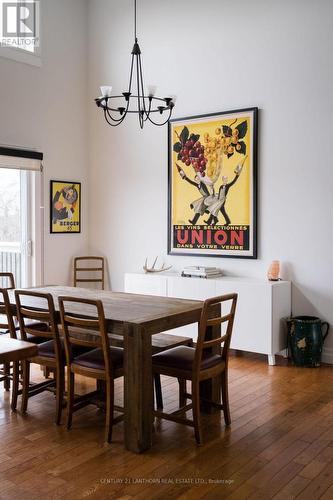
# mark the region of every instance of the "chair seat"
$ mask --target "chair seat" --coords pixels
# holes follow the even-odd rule
[[[51,358],[55,358],[54,340],[50,340],[39,344],[38,347],[38,356],[46,357]]]
[[[27,335],[27,342],[29,342],[37,344],[41,344],[47,342],[47,339],[44,337],[38,337],[34,335],[28,334]]]
[[[44,342],[38,344],[38,355],[44,357],[55,358],[55,344],[54,340],[46,341],[43,338]],[[91,349],[81,346],[72,346],[72,353],[74,357],[82,355],[91,352]],[[62,352],[63,356],[63,363],[65,366],[66,362],[65,349],[64,344],[64,340],[60,338]],[[32,343],[35,340],[31,339]],[[35,339],[37,337],[31,336]]]
[[[158,366],[160,367],[181,369],[186,371],[190,371],[192,370],[195,354],[195,348],[191,347],[183,346],[179,346],[157,354],[152,356],[153,367]],[[203,352],[201,366],[201,370],[211,368],[219,364],[225,364],[220,355],[212,354],[207,352]]]
[[[76,357],[75,358],[72,364],[90,369],[105,370],[105,366],[103,353],[102,349],[98,348]],[[110,347],[111,361],[114,369],[122,368],[123,364],[123,349],[115,347]]]

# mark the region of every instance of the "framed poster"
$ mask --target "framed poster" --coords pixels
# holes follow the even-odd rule
[[[81,233],[81,183],[77,182],[73,182],[50,180],[50,233]]]
[[[257,123],[258,108],[250,108],[171,120],[169,124],[168,239],[168,254],[253,258],[257,257]]]

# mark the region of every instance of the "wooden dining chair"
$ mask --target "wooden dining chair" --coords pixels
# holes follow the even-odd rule
[[[72,416],[74,412],[90,404],[98,404],[105,399],[106,407],[105,441],[110,443],[112,438],[112,429],[114,424],[123,419],[123,415],[114,418],[114,410],[123,413],[124,409],[114,405],[114,379],[123,376],[123,349],[110,346],[102,301],[75,298],[71,297],[59,297],[59,302],[62,326],[64,332],[67,370],[67,428],[70,429],[72,425]],[[96,379],[97,383],[96,390],[82,396],[74,397],[75,374],[77,374]],[[87,347],[95,347],[91,352],[75,357],[73,350],[76,345]],[[77,331],[95,332],[93,336],[88,335],[84,341],[84,335],[77,335]],[[82,318],[82,311],[89,311],[89,319]]]
[[[17,333],[20,329],[17,318],[13,316],[11,309],[9,297],[7,291],[10,290],[15,289],[15,280],[14,275],[10,272],[0,272],[0,283],[2,292],[0,296],[0,330],[1,334],[5,334],[15,339],[17,338]],[[11,364],[5,363],[0,370],[0,381],[4,381],[4,387],[6,391],[10,391],[10,384],[13,379],[17,380],[21,374],[20,365],[18,361]],[[12,409],[13,407],[13,402],[16,400],[12,398]],[[16,393],[14,389],[14,397]],[[20,389],[19,393],[21,393]]]
[[[199,324],[199,332],[196,347],[180,346],[155,355],[153,355],[153,373],[165,375],[178,378],[180,395],[179,393],[180,409],[170,414],[164,413],[158,410],[153,412],[155,416],[194,427],[197,445],[202,443],[202,434],[200,412],[200,399],[199,388],[202,381],[219,377],[222,391],[222,405],[211,401],[204,402],[223,410],[226,426],[231,424],[228,395],[228,362],[229,350],[237,301],[237,293],[207,299],[204,303]],[[211,317],[212,307],[227,302],[231,304],[228,314]],[[222,325],[225,333],[217,338],[212,338],[211,328]],[[186,380],[191,381],[191,395],[186,392]],[[188,410],[192,410],[193,420],[188,419],[184,416]],[[187,405],[187,399],[192,399],[191,403]]]
[[[15,287],[15,282],[14,275],[10,272],[0,272],[0,288],[8,290],[16,288]]]
[[[2,301],[3,305],[0,311],[0,333],[9,335],[15,339],[15,331],[19,328],[16,320],[11,313],[9,301],[8,294],[5,294],[8,301],[6,307],[5,300],[4,293],[0,298],[3,298],[4,300]],[[4,387],[6,391],[10,391],[10,383],[12,379],[13,374],[13,370],[14,364],[5,363],[0,371],[0,381],[4,381]],[[0,288],[5,291],[10,290],[15,288],[15,282],[14,275],[10,272],[0,272]]]
[[[105,262],[103,257],[91,256],[84,256],[80,257],[74,257],[74,277],[73,281],[75,287],[82,283],[96,283],[101,284],[101,289],[104,290],[105,284],[105,280],[104,276],[105,272]]]
[[[15,288],[15,282],[13,274],[9,272],[0,272],[0,289],[3,290],[10,290]],[[8,317],[6,311],[5,313],[6,307],[2,306],[2,313],[0,310],[0,331],[2,334],[6,334],[10,333],[9,329],[8,328]],[[16,327],[14,318],[11,316],[14,322],[15,327]],[[7,297],[8,299],[8,295],[7,293]]]
[[[16,290],[15,295],[21,340],[38,343],[38,355],[32,358],[22,361],[22,396],[21,409],[22,413],[27,412],[28,399],[44,391],[55,387],[56,399],[56,414],[55,421],[58,426],[60,424],[63,405],[64,385],[64,376],[65,358],[63,346],[60,337],[53,299],[51,294],[20,290]],[[55,372],[55,377],[36,384],[30,384],[30,363],[35,363],[47,368]],[[19,382],[19,374],[14,371],[13,393],[12,400],[12,408],[16,410]],[[41,300],[41,309],[37,310],[29,306],[29,298],[37,298]],[[40,342],[42,338],[45,342]]]
[[[16,339],[17,337],[12,313],[7,288],[0,288],[0,330],[12,338]],[[4,382],[4,389],[9,392],[10,389],[10,382],[12,379],[12,374],[13,366],[9,363],[4,363],[3,367],[0,367],[0,382]]]
[[[0,289],[11,290],[15,289],[16,288],[15,279],[13,274],[9,272],[1,272],[0,275],[0,286],[1,284]],[[19,331],[20,328],[19,323],[17,318],[12,315],[11,316],[16,331]],[[38,322],[34,320],[32,320],[27,323],[31,324],[35,324]],[[4,330],[4,334],[5,333],[10,333],[10,331],[8,330]],[[6,317],[4,322],[6,323],[6,322],[8,318]],[[1,314],[0,316],[0,323],[1,321]],[[0,330],[3,330],[1,327],[0,325]],[[33,340],[36,342],[36,339]]]

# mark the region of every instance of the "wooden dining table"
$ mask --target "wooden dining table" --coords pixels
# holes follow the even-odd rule
[[[0,338],[0,364],[18,361],[38,355],[38,346],[32,343],[14,339],[1,335]]]
[[[198,322],[200,318],[203,302],[199,301],[143,295],[61,286],[44,286],[31,289],[35,292],[50,293],[53,297],[57,314],[59,315],[58,296],[66,296],[97,300],[101,300],[103,304],[108,331],[113,334],[123,335],[124,339],[124,395],[125,417],[125,447],[132,452],[140,453],[150,448],[152,444],[152,412],[153,408],[152,371],[152,336],[171,329]],[[218,382],[214,380],[202,382],[201,391],[204,398],[219,402],[220,398],[220,392]],[[95,310],[86,305],[80,305],[72,304],[70,311],[82,317],[90,318],[95,314]],[[23,303],[37,309],[42,309],[46,306],[41,299],[34,297],[22,297]],[[9,294],[13,313],[17,313],[14,294],[11,290]],[[212,327],[210,334],[212,338],[220,336],[220,327]],[[211,310],[213,315],[220,311]],[[204,408],[207,412],[212,410]]]

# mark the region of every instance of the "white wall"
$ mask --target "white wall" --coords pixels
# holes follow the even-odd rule
[[[87,87],[87,4],[86,0],[42,0],[42,68],[16,62],[0,57],[0,144],[5,144],[36,149],[44,152],[45,185],[45,283],[70,283],[71,256],[85,252],[87,247],[87,199],[83,200],[83,230],[81,235],[49,235],[49,180],[53,179],[83,182],[83,197],[87,197],[87,151],[87,107],[86,103]]]
[[[179,95],[174,115],[178,117],[253,106],[260,107],[259,157],[259,257],[256,261],[218,258],[166,257],[176,270],[187,264],[220,265],[228,274],[264,277],[270,261],[277,258],[283,262],[283,276],[293,280],[293,312],[315,314],[326,319],[333,325],[333,240],[331,231],[333,174],[331,145],[333,100],[332,30],[333,4],[330,0],[281,0],[242,0],[235,2],[224,0],[191,1],[167,0],[141,0],[138,5],[138,34],[143,53],[146,82],[157,83],[161,94],[167,91]],[[91,168],[90,174],[90,244],[93,251],[103,252],[109,259],[113,289],[122,290],[124,272],[140,270],[146,256],[165,255],[167,248],[167,129],[147,126],[142,132],[133,118],[117,128],[109,128],[91,100],[98,94],[98,85],[111,82],[116,90],[124,90],[128,81],[130,56],[133,40],[133,0],[90,0],[90,67],[89,76]],[[333,348],[333,335],[326,343]]]

